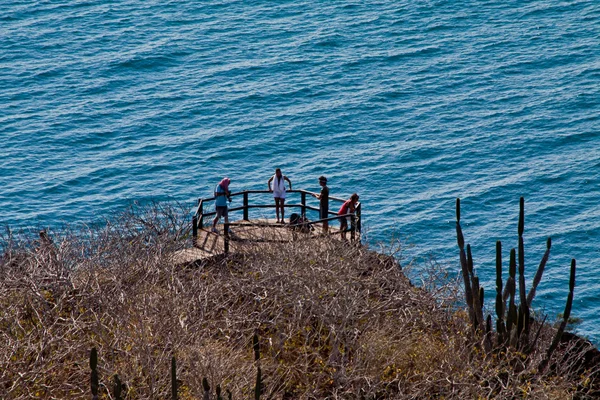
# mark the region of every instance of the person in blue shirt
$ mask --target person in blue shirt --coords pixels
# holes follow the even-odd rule
[[[228,188],[230,183],[230,179],[226,177],[216,186],[214,193],[215,201],[215,207],[216,215],[213,221],[212,228],[212,232],[218,233],[216,226],[221,217],[223,215],[225,224],[228,224],[228,207],[227,200],[231,201],[230,197],[231,193]]]

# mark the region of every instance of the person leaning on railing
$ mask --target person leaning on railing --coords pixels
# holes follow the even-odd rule
[[[353,214],[355,213],[357,202],[358,204],[359,197],[357,193],[353,193],[348,200],[346,200],[340,208],[338,212],[338,218],[340,222],[340,230],[342,233],[342,238],[346,241],[346,231],[348,227],[348,222],[349,214]]]
[[[216,225],[221,217],[223,215],[225,224],[229,224],[228,217],[228,208],[227,199],[231,204],[231,193],[229,190],[230,179],[226,177],[216,186],[214,193],[215,201],[215,207],[216,215],[213,221],[212,228],[212,232],[217,233]]]

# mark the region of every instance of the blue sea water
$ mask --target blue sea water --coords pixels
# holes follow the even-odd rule
[[[573,316],[583,319],[576,331],[600,344],[600,283],[596,271],[600,262],[600,4],[596,1],[401,1],[393,0],[328,1],[201,0],[27,1],[3,0],[0,17],[0,224],[17,228],[87,222],[117,212],[133,201],[172,200],[193,206],[199,197],[210,196],[214,185],[224,176],[232,177],[232,190],[263,189],[275,167],[281,167],[297,187],[318,191],[317,176],[327,175],[332,196],[346,197],[356,191],[361,195],[366,240],[374,244],[399,238],[413,246],[405,251],[405,256],[421,260],[432,255],[445,269],[459,271],[454,221],[455,198],[462,198],[462,221],[466,239],[472,245],[476,268],[489,294],[494,291],[495,241],[504,241],[504,259],[516,244],[520,195],[526,202],[525,244],[528,285],[544,251],[547,236],[553,239],[552,253],[534,305],[554,318],[565,307],[570,259],[577,258],[578,271]]]

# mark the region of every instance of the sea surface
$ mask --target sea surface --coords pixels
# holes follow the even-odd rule
[[[502,239],[504,260],[516,245],[520,196],[525,197],[525,257],[528,287],[543,254],[547,237],[552,237],[552,253],[533,306],[554,320],[563,309],[567,297],[570,259],[577,259],[577,283],[572,316],[582,320],[575,330],[600,345],[600,1],[545,1],[259,0],[29,1],[1,0],[0,19],[0,225],[20,229],[43,227],[55,229],[66,223],[85,223],[113,215],[133,202],[172,201],[189,204],[190,215],[199,197],[209,197],[217,181],[229,175],[232,190],[264,189],[275,168],[280,166],[296,187],[318,192],[318,175],[328,176],[331,195],[344,198],[356,191],[362,198],[364,237],[371,245],[403,243],[402,263],[426,263],[431,259],[455,275],[459,270],[455,228],[455,198],[461,198],[463,231],[474,252],[475,268],[490,296],[495,291],[495,242]]]

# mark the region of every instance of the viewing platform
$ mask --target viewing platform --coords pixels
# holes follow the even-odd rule
[[[229,224],[223,224],[223,217],[217,227],[219,233],[211,232],[213,218],[216,214],[214,207],[215,197],[199,198],[197,208],[192,218],[193,247],[180,251],[175,255],[177,263],[187,263],[204,260],[220,255],[243,252],[265,243],[282,243],[301,240],[310,240],[318,242],[327,237],[342,240],[344,233],[347,241],[360,242],[361,226],[361,203],[357,201],[355,213],[346,215],[349,221],[347,230],[341,231],[337,210],[347,199],[330,196],[324,200],[328,202],[329,207],[328,218],[319,218],[320,200],[315,198],[318,193],[302,190],[288,190],[285,208],[285,223],[277,223],[275,218],[275,205],[271,191],[264,190],[247,190],[230,194],[233,206],[229,207]],[[292,213],[301,218],[299,223],[290,223]],[[237,200],[241,200],[242,205],[236,205]],[[328,224],[328,230],[324,230],[324,224]]]

